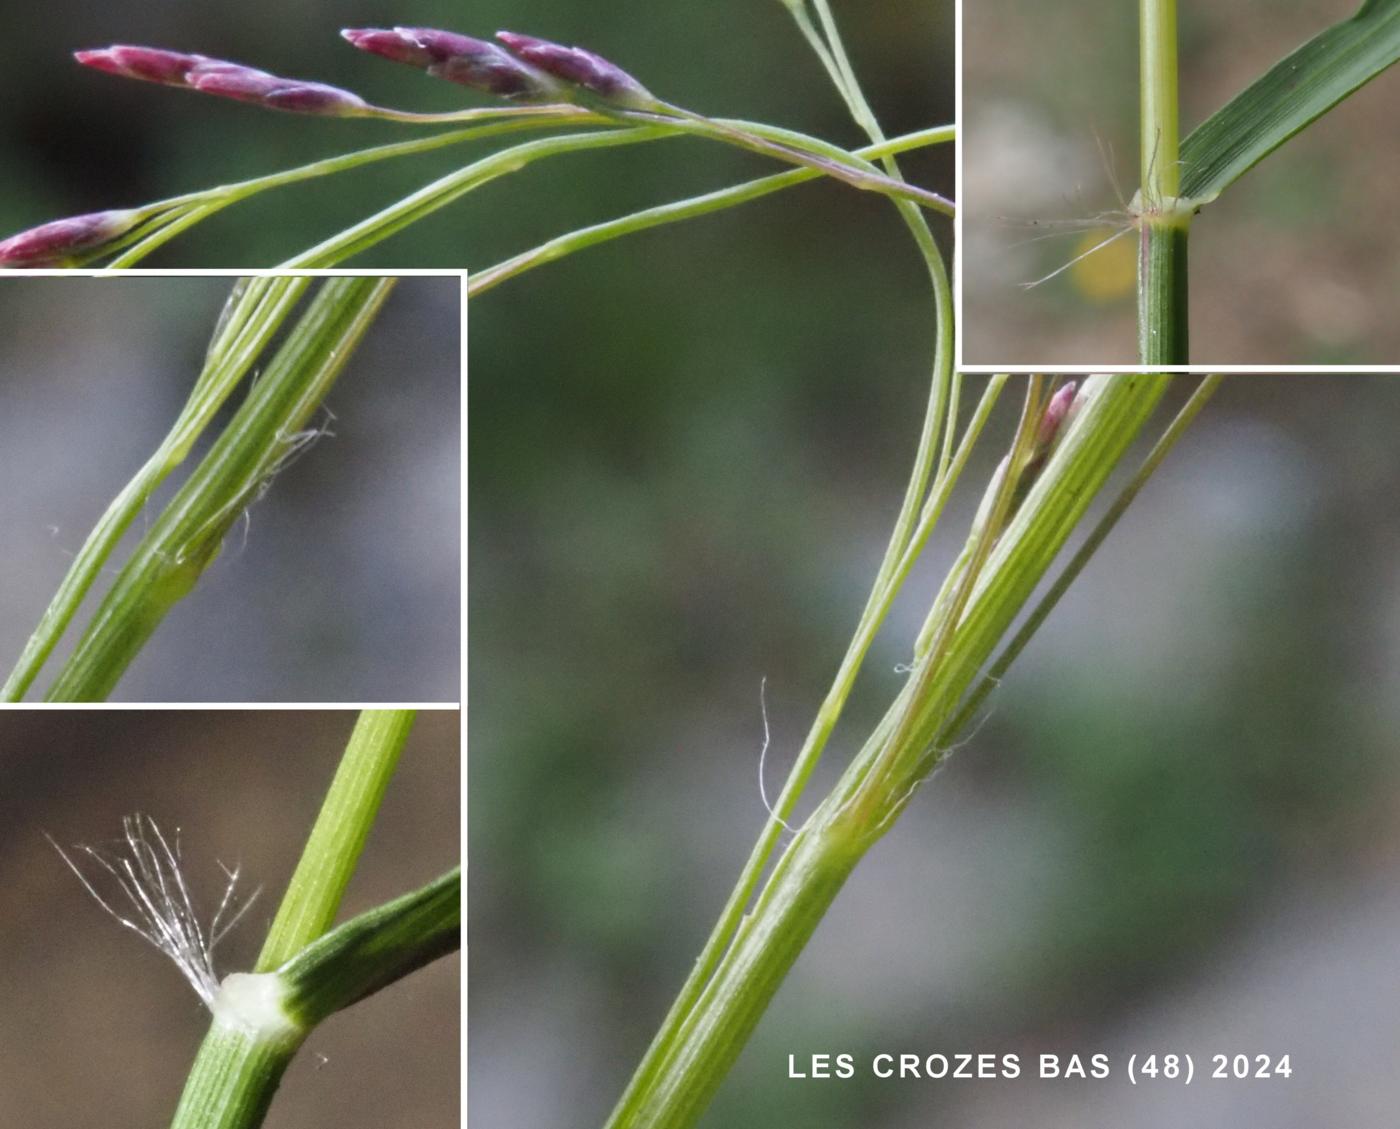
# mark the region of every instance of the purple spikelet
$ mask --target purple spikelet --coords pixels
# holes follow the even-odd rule
[[[1048,450],[1051,446],[1068,416],[1076,394],[1077,385],[1076,381],[1069,381],[1052,396],[1044,411],[1038,426],[1036,441],[1036,450]]]
[[[229,61],[153,48],[119,45],[102,49],[75,52],[75,57],[80,64],[114,75],[185,88],[279,110],[327,116],[359,116],[367,110],[366,103],[354,93],[320,83],[279,77],[257,69]]]
[[[142,217],[142,212],[131,210],[119,210],[86,214],[53,221],[18,233],[0,242],[0,269],[62,267],[70,265],[84,253],[96,250],[130,230]]]
[[[518,58],[563,81],[579,88],[610,104],[628,108],[651,109],[657,107],[657,99],[636,79],[608,60],[586,49],[566,46],[526,35],[500,30],[496,36]]]
[[[569,93],[561,84],[541,70],[522,61],[497,45],[453,32],[435,29],[398,27],[393,29],[344,29],[341,36],[357,48],[389,60],[417,67],[431,75],[507,99],[529,102],[568,101]]]

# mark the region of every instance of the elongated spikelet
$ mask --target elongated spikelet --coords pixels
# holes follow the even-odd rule
[[[344,29],[341,35],[356,48],[387,59],[423,69],[430,75],[507,99],[528,102],[568,101],[570,92],[556,80],[493,43],[448,31],[428,28],[397,27],[392,29]]]
[[[542,39],[503,30],[495,34],[518,58],[563,81],[579,88],[610,104],[628,108],[653,109],[658,105],[657,100],[638,80],[605,58],[583,48],[566,46]]]
[[[129,231],[142,217],[143,213],[136,210],[112,210],[75,216],[49,222],[15,234],[0,242],[0,269],[63,267],[73,265],[82,255],[97,250]]]
[[[327,116],[362,116],[368,109],[364,100],[349,91],[317,82],[285,78],[237,63],[205,56],[139,46],[116,45],[111,47],[76,52],[75,57],[80,64],[114,75],[184,88],[284,111]]]

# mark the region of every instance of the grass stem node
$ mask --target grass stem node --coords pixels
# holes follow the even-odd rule
[[[210,1006],[215,1023],[239,1032],[253,1039],[266,1042],[299,1041],[305,1032],[286,1010],[286,985],[277,973],[233,973],[224,978]]]
[[[1130,202],[1127,210],[1139,224],[1145,222],[1155,226],[1178,226],[1184,228],[1189,226],[1190,220],[1199,212],[1205,201],[1185,196],[1153,197],[1150,193],[1145,196],[1140,188]]]

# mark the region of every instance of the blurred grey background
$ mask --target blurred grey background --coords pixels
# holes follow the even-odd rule
[[[1134,295],[1137,236],[1132,232],[1048,282],[1025,290],[1113,232],[1111,225],[1080,229],[1061,225],[1123,210],[1139,185],[1137,5],[1067,0],[1051,5],[1015,0],[982,0],[965,6],[963,155],[964,362],[971,364],[1038,366],[1132,364],[1135,355]],[[1391,313],[1400,277],[1400,225],[1392,200],[1400,168],[1394,118],[1400,75],[1393,68],[1278,149],[1195,217],[1191,237],[1192,361],[1203,364],[1387,364],[1400,360],[1400,327]],[[1297,46],[1358,9],[1360,0],[1237,0],[1179,6],[1182,137]]]
[[[332,415],[315,418],[332,431],[286,468],[228,537],[222,552],[190,595],[177,604],[118,685],[114,699],[144,701],[456,701],[460,692],[460,306],[456,277],[401,279],[326,402]],[[17,656],[93,524],[164,436],[190,389],[233,279],[184,278],[0,280],[0,514],[7,531],[6,579],[0,597],[0,651],[7,669]],[[38,697],[78,637],[85,613],[30,694]],[[166,483],[148,508],[152,520],[194,464],[194,455]],[[86,606],[90,612],[126,558],[122,550]],[[148,523],[138,519],[124,544],[133,545]]]
[[[66,214],[140,203],[288,168],[318,157],[425,135],[424,127],[297,117],[86,71],[69,58],[74,49],[121,43],[145,44],[229,58],[282,74],[347,86],[375,103],[416,110],[448,110],[491,103],[489,98],[352,49],[337,36],[343,26],[433,25],[486,38],[502,27],[590,47],[632,71],[661,96],[704,113],[773,122],[853,145],[864,141],[779,0],[712,0],[707,4],[660,5],[629,0],[480,0],[470,5],[434,0],[405,5],[367,5],[357,0],[248,0],[234,8],[207,0],[50,0],[40,21],[14,0],[1,0],[19,33],[0,41],[0,162],[8,172],[0,198],[0,231],[9,232]],[[717,144],[686,140],[559,158],[489,185],[354,260],[358,266],[479,268],[573,227],[774,171],[775,163]],[[841,185],[810,185],[744,210],[744,220],[712,219],[695,226],[705,234],[678,243],[666,232],[629,243],[683,252],[693,269],[760,284],[777,270],[803,281],[815,232],[833,253],[821,256],[824,272],[892,245],[918,286],[917,260],[889,203]],[[146,266],[273,266],[510,138],[390,163],[273,193],[237,206],[172,242]],[[890,134],[952,121],[953,3],[949,0],[892,0],[878,5],[840,4],[840,17],[872,99]],[[581,312],[606,304],[614,255],[596,250],[568,293]],[[908,160],[910,176],[951,194],[953,153]],[[794,303],[821,292],[820,278],[786,292]],[[872,250],[870,231],[883,235]]]
[[[1400,771],[1394,734],[1400,722],[1399,382],[1387,377],[1230,377],[1006,679],[982,725],[860,866],[778,995],[701,1125],[715,1128],[1078,1125],[1385,1129],[1400,1098],[1392,1054],[1400,1038]],[[898,503],[926,390],[920,375],[754,379],[658,380],[624,342],[574,358],[569,338],[561,371],[541,370],[526,399],[512,380],[480,373],[472,385],[471,629],[472,1113],[481,1125],[601,1125],[684,977],[765,819],[755,778],[762,737],[760,682],[767,678],[770,790],[788,767],[854,624]],[[897,688],[913,637],[1015,421],[1009,392],[943,528],[877,644],[809,795],[822,795]],[[865,1059],[881,1051],[1109,1052],[1116,1074],[1105,1083],[787,1081],[787,1055],[843,1051]],[[1189,1089],[1128,1087],[1126,1054],[1158,1052],[1292,1054],[1291,1081],[1198,1081]]]
[[[0,714],[0,865],[6,890],[0,924],[0,1122],[42,1129],[167,1125],[209,1015],[167,959],[102,913],[45,839],[102,846],[120,837],[122,816],[138,811],[152,816],[169,836],[179,827],[186,875],[197,903],[210,912],[225,886],[218,863],[243,866],[243,890],[263,889],[256,903],[218,951],[220,974],[251,967],[355,721],[354,711],[10,711]],[[266,1123],[267,1129],[400,1126],[446,1129],[459,1125],[460,960],[453,954],[324,1022],[290,1066]],[[455,711],[420,712],[344,900],[342,919],[424,884],[451,867],[459,857],[459,717]]]

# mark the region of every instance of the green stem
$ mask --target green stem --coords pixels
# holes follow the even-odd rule
[[[227,976],[213,1002],[213,1022],[191,1068],[171,1129],[254,1129],[261,1125],[288,1062],[316,1023],[460,946],[460,872],[456,868],[428,885],[368,911],[329,931],[415,716],[412,710],[362,710],[260,955],[255,973]]]
[[[383,107],[369,107],[363,117],[399,123],[433,125],[501,119],[542,117],[556,123],[559,119],[573,119],[585,124],[608,123],[609,117],[575,104],[548,104],[474,108],[465,110],[441,112],[412,112]]]
[[[416,715],[414,710],[362,710],[316,821],[255,965],[255,972],[271,971],[286,962],[326,932],[336,913]]]
[[[324,268],[343,262],[469,192],[497,178],[522,169],[534,161],[559,154],[652,141],[673,135],[674,131],[650,127],[575,135],[561,135],[523,144],[492,154],[445,176],[392,205],[281,264],[281,269]]]
[[[745,1044],[786,975],[865,851],[863,846],[851,841],[846,831],[831,824],[826,807],[802,831],[787,849],[743,929],[677,1034],[678,1047],[625,1120],[609,1122],[630,1129],[679,1129],[695,1124]]]
[[[1141,187],[1136,204],[1140,236],[1138,275],[1138,314],[1139,362],[1147,366],[1175,366],[1189,363],[1187,250],[1189,226],[1194,207],[1180,195],[1176,1],[1172,0],[1140,0],[1140,145]]]
[[[1117,466],[1168,388],[1169,376],[1124,375],[1092,378],[1085,383],[1083,407],[993,545],[985,565],[978,571],[969,601],[939,659],[936,677],[921,681],[921,690],[898,762],[913,783],[931,766],[927,757],[939,754],[935,743],[949,715],[1027,601],[1113,468]],[[897,781],[894,792],[905,787]]]
[[[861,109],[856,100],[852,98],[844,73],[831,49],[812,23],[806,8],[806,0],[780,0],[788,9],[803,37],[826,71],[834,87],[845,101],[853,119],[859,121],[861,117]]]
[[[675,130],[726,143],[789,163],[808,167],[860,189],[906,200],[951,217],[956,213],[953,203],[940,195],[882,174],[873,166],[838,147],[798,132],[755,122],[708,118],[679,107],[666,105],[663,114],[621,110],[617,115],[621,120],[668,125]]]
[[[1174,218],[1144,214],[1139,217],[1138,301],[1139,361],[1145,367],[1172,367],[1189,363],[1189,311],[1188,276],[1189,216]]]
[[[171,1124],[171,1129],[255,1129],[262,1124],[285,1070],[307,1033],[291,1030],[271,1037],[215,1020],[196,1054]]]
[[[620,218],[569,232],[489,267],[471,273],[467,281],[468,296],[476,296],[533,268],[557,261],[573,253],[630,234],[733,207],[817,178],[823,174],[814,169],[804,168],[772,175],[686,199],[641,210]],[[941,125],[856,150],[854,155],[870,159],[950,141],[955,137],[955,127]]]
[[[394,278],[336,278],[327,280],[218,440],[138,545],[46,696],[47,701],[103,701],[170,608],[189,591],[219,552],[226,532],[269,482],[296,447],[303,425],[327,394],[394,285]]]
[[[1141,182],[1148,200],[1167,201],[1179,195],[1180,175],[1179,148],[1177,36],[1176,0],[1139,0],[1140,26],[1140,166]]]
[[[204,367],[187,402],[160,446],[108,507],[81,547],[0,693],[8,703],[21,700],[57,644],[118,543],[158,485],[183,461],[193,444],[285,320],[309,282],[305,278],[245,279],[231,308],[225,308],[228,319],[215,333]]]
[[[833,81],[847,103],[853,118],[868,135],[875,136],[883,134],[881,128],[864,94],[846,50],[832,11],[826,0],[816,0],[814,5],[825,36],[824,43],[830,54],[831,64],[829,70],[834,72]]]

